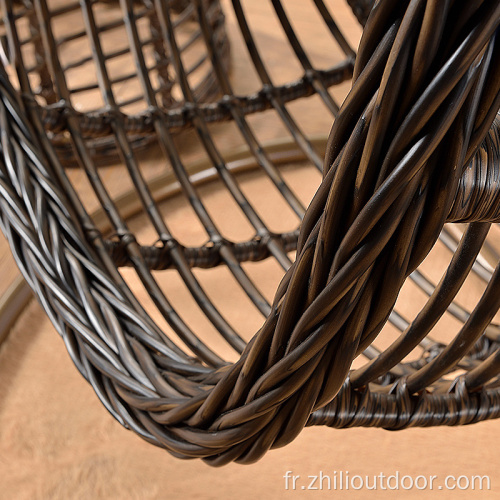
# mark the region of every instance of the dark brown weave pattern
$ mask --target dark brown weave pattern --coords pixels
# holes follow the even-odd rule
[[[315,68],[298,40],[280,0],[270,1],[289,43],[304,71],[304,77],[281,87],[273,84],[239,0],[232,0],[234,15],[263,88],[255,95],[235,97],[228,74],[223,29],[208,14],[219,2],[136,2],[121,0],[119,4],[147,110],[126,117],[116,99],[96,28],[97,3],[80,1],[85,34],[91,42],[104,109],[90,114],[74,112],[65,71],[56,55],[45,53],[48,62],[39,66],[41,96],[51,96],[44,82],[51,81],[59,106],[37,105],[29,70],[22,62],[16,21],[31,5],[40,20],[55,16],[45,0],[18,3],[2,0],[2,16],[16,77],[2,71],[0,81],[0,193],[1,225],[21,270],[61,335],[74,362],[114,418],[150,442],[181,458],[202,458],[212,465],[255,462],[269,449],[290,443],[306,425],[403,427],[466,424],[500,416],[500,329],[494,318],[500,306],[500,269],[491,269],[480,259],[491,224],[498,221],[500,66],[500,6],[496,0],[382,0],[374,4],[356,57],[322,0],[312,1],[346,58],[327,71]],[[232,119],[259,165],[297,216],[303,219],[299,230],[280,234],[272,233],[247,199],[215,143],[208,122]],[[172,235],[136,160],[131,130],[159,143],[183,192],[206,231],[209,243],[198,247],[183,247]],[[187,172],[171,134],[174,129],[193,127],[221,181],[255,230],[255,238],[237,244],[226,240],[214,223]],[[275,167],[277,162],[258,141],[248,124],[247,114],[273,108],[307,160],[322,170],[323,180],[306,211]],[[96,163],[92,133],[108,135],[134,185],[143,208],[159,239],[155,246],[140,245],[106,188]],[[266,320],[248,344],[227,322],[197,280],[192,268],[225,266]],[[162,292],[153,269],[178,273],[201,310],[240,358],[234,363],[226,362],[185,323]],[[176,35],[176,19],[188,10],[201,35],[220,100],[204,104],[189,79]],[[315,93],[335,117],[324,162],[284,104]],[[62,165],[57,134],[63,134],[105,212],[115,238],[106,238],[85,210]],[[137,25],[146,8],[158,37],[153,50],[171,63],[183,102],[170,103],[166,75],[155,90],[147,73]],[[287,271],[269,305],[241,263],[273,258]],[[156,325],[118,271],[121,266],[133,267],[154,303],[185,348],[181,348]],[[454,253],[440,283],[432,284],[417,268],[439,239]],[[411,279],[429,298],[413,321],[408,322],[393,308],[405,280]],[[471,312],[455,299],[470,273],[485,281],[484,292]],[[433,341],[430,333],[446,312],[463,323],[459,333],[448,345]],[[339,110],[328,88],[353,75],[352,90]],[[373,344],[388,321],[401,332],[388,348],[379,351]],[[45,52],[57,45],[50,22],[39,33]],[[372,3],[348,1],[361,22]],[[459,239],[445,222],[468,223]],[[352,361],[362,354],[367,364],[351,371]],[[421,348],[422,357],[408,362],[407,354]],[[296,247],[297,257],[292,264],[288,253]]]
[[[101,160],[117,154],[108,102],[101,96],[99,79],[105,78],[107,87],[116,97],[116,110],[122,117],[130,144],[136,148],[146,146],[151,140],[151,113],[140,80],[143,76],[148,78],[157,101],[158,111],[171,115],[177,127],[183,126],[184,100],[179,97],[179,84],[153,2],[133,2],[130,13],[137,27],[136,43],[144,55],[143,65],[131,68],[128,64],[134,57],[130,44],[124,43],[127,39],[127,23],[117,0],[109,0],[85,3],[84,9],[79,1],[42,2],[22,1],[13,2],[11,22],[15,28],[12,37],[4,37],[7,57],[13,61],[18,59],[25,69],[32,86],[33,96],[43,109],[42,119],[46,129],[51,135],[60,157],[70,164],[74,162],[71,144],[67,136],[67,116],[72,115],[78,117],[81,132],[90,151]],[[185,76],[198,103],[210,101],[221,91],[209,63],[206,49],[199,26],[194,23],[194,6],[190,1],[171,2],[171,17],[174,30],[182,39],[178,51],[189,60],[189,66],[185,68]],[[224,18],[218,0],[204,0],[203,4],[206,20],[213,32],[214,41],[226,72],[229,65],[229,44],[225,30]],[[9,21],[4,21],[5,32],[9,30]]]

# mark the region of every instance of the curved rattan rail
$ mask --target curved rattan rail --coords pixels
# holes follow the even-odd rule
[[[86,4],[86,8],[82,8],[80,2],[72,0],[67,2],[31,2],[13,1],[10,9],[6,3],[4,12],[11,12],[11,20],[3,23],[8,33],[9,22],[16,26],[14,38],[5,36],[5,59],[21,60],[28,78],[32,81],[33,97],[42,109],[42,120],[62,160],[69,165],[75,165],[71,143],[65,133],[68,114],[78,117],[81,132],[91,153],[102,162],[114,159],[118,153],[113,136],[112,117],[108,104],[100,95],[99,82],[93,67],[96,47],[108,75],[106,83],[111,91],[118,95],[115,113],[121,114],[129,143],[135,149],[147,146],[151,140],[151,114],[140,84],[141,75],[137,67],[128,64],[133,58],[131,47],[123,42],[126,37],[126,24],[117,0],[104,0]],[[165,113],[172,127],[181,128],[186,126],[184,99],[177,97],[179,93],[177,80],[153,2],[138,2],[133,7],[134,20],[139,29],[137,43],[146,55],[142,71],[155,85],[154,91],[158,104],[157,111]],[[194,4],[185,0],[170,2],[172,22],[176,33],[184,36],[179,47],[180,54],[189,57],[189,66],[185,70],[185,77],[189,81],[195,100],[200,103],[211,102],[221,92],[209,62],[199,25],[193,24]],[[203,3],[206,20],[213,32],[214,40],[226,72],[229,65],[229,42],[225,31],[224,16],[217,0],[208,0]],[[92,37],[100,41],[96,44],[92,43]]]
[[[139,245],[103,184],[85,135],[94,125],[71,108],[60,115],[35,103],[27,68],[16,63],[17,85],[3,70],[0,76],[1,161],[0,166],[1,224],[19,266],[63,338],[72,359],[109,411],[122,423],[147,440],[182,458],[200,457],[213,465],[254,462],[269,449],[289,443],[306,425],[403,427],[466,424],[500,416],[500,332],[494,318],[500,306],[500,268],[491,269],[480,258],[491,223],[498,221],[500,65],[500,6],[496,0],[460,0],[437,2],[421,0],[382,0],[376,3],[365,28],[356,59],[321,0],[313,1],[348,58],[331,72],[317,72],[302,49],[280,1],[271,1],[287,38],[304,70],[304,79],[281,88],[274,86],[256,45],[239,0],[232,1],[236,19],[262,84],[262,92],[243,99],[234,97],[215,30],[206,14],[209,2],[191,1],[222,98],[210,108],[197,102],[175,36],[175,10],[169,2],[145,3],[153,9],[184,99],[182,118],[175,126],[192,125],[220,179],[255,229],[255,238],[237,245],[224,239],[206,209],[180,159],[172,137],[171,112],[162,108],[145,70],[133,0],[120,2],[149,115],[128,122],[114,98],[90,2],[81,1],[86,31],[92,42],[106,108],[105,133],[111,132],[147,216],[157,232],[159,245],[147,248]],[[210,116],[233,118],[258,164],[302,220],[298,233],[271,233],[240,190],[236,177],[219,153],[207,125]],[[137,164],[127,133],[131,123],[141,123],[161,145],[182,189],[208,234],[209,244],[187,249],[174,239]],[[323,170],[323,179],[306,213],[277,170],[271,153],[257,141],[246,121],[246,112],[268,106],[276,111],[307,159]],[[192,266],[226,266],[266,320],[248,344],[224,319],[195,278]],[[240,356],[236,363],[225,362],[186,325],[164,296],[151,270],[173,267],[216,329]],[[71,184],[54,146],[52,124],[62,128],[105,211],[116,238],[106,238],[93,222]],[[316,92],[336,118],[326,148],[324,163],[287,110],[285,101]],[[270,305],[241,267],[241,261],[273,258],[287,270]],[[123,264],[134,268],[158,308],[187,349],[182,349],[158,328],[117,271]],[[428,302],[413,321],[407,323],[393,311],[397,296],[408,276],[429,294]],[[440,237],[455,252],[445,273],[435,288],[417,269]],[[470,272],[487,282],[483,295],[470,312],[454,300]],[[456,337],[447,345],[432,342],[429,333],[447,310],[464,323]],[[12,62],[21,61],[13,1],[1,1]],[[48,57],[48,70],[60,98],[67,106],[72,100],[57,53]],[[328,90],[329,85],[346,77],[353,70],[353,88],[339,111]],[[388,320],[400,326],[401,334],[381,353],[372,344]],[[55,46],[50,22],[39,33],[45,47]],[[446,221],[468,223],[458,242]],[[405,362],[405,356],[420,345],[425,350],[419,361]],[[370,361],[351,372],[352,360],[363,353]],[[351,2],[361,20],[370,2]],[[49,16],[45,0],[33,2],[38,15]],[[286,251],[296,246],[297,256],[292,264]]]

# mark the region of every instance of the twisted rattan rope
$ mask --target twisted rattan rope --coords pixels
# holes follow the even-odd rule
[[[62,335],[75,363],[113,415],[147,439],[181,457],[205,457],[213,466],[236,460],[247,463],[258,459],[267,449],[288,443],[306,424],[325,423],[332,425],[381,425],[396,428],[408,425],[459,424],[499,416],[500,405],[495,387],[470,395],[468,387],[476,388],[498,374],[498,360],[495,354],[452,387],[450,394],[412,395],[430,385],[474,344],[499,307],[497,271],[468,323],[467,339],[459,338],[460,352],[453,345],[421,369],[379,395],[357,389],[375,376],[363,370],[346,379],[352,359],[374,339],[389,316],[402,283],[432,247],[452,207],[462,174],[460,166],[468,163],[498,111],[499,82],[498,43],[494,35],[500,19],[500,8],[495,1],[441,2],[385,0],[377,4],[365,32],[355,70],[355,84],[332,130],[323,182],[307,212],[298,241],[298,258],[279,286],[270,316],[256,336],[251,340],[237,363],[212,369],[187,356],[157,330],[123,283],[102,241],[60,170],[37,113],[22,108],[4,72],[2,76],[0,119],[2,160],[0,181],[2,224],[20,267]],[[487,223],[474,224],[462,241],[456,260],[467,255],[471,266],[487,233]],[[131,253],[137,249],[129,234],[123,235]],[[178,250],[173,241],[170,250],[174,258]]]

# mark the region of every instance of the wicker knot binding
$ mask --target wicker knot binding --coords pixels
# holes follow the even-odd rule
[[[404,363],[403,358],[423,340],[448,308],[464,313],[453,301],[474,265],[492,222],[498,221],[498,112],[500,101],[500,6],[496,0],[470,1],[382,0],[376,3],[367,22],[353,71],[353,86],[335,121],[328,142],[321,184],[306,212],[298,234],[260,236],[246,246],[233,247],[212,232],[210,245],[190,252],[173,239],[152,202],[148,188],[132,164],[133,153],[127,142],[127,122],[111,100],[106,125],[125,154],[126,167],[136,175],[136,186],[158,230],[162,246],[144,249],[114,211],[112,201],[96,186],[114,224],[119,243],[102,238],[67,179],[53,145],[55,131],[62,130],[90,175],[99,178],[81,131],[90,130],[71,109],[64,113],[64,124],[28,99],[21,100],[4,70],[1,76],[0,127],[2,131],[1,194],[2,226],[21,269],[63,337],[74,362],[114,417],[147,440],[182,458],[202,458],[212,465],[255,462],[270,448],[286,445],[307,425],[404,427],[465,424],[500,416],[498,331],[493,319],[500,306],[500,269],[489,274],[487,286],[475,309],[463,318],[463,329],[449,345],[431,344],[420,362]],[[238,262],[274,255],[278,259],[296,243],[298,255],[279,286],[263,326],[245,347],[241,338],[231,332],[195,282],[189,267],[225,264],[238,273]],[[352,360],[369,349],[390,316],[403,283],[434,246],[446,221],[469,222],[446,272],[418,316],[385,351],[374,354],[366,365],[350,372]],[[180,273],[225,338],[242,355],[235,364],[225,363],[184,326],[159,291],[150,270],[166,261]],[[279,90],[263,80],[262,94],[243,101],[231,97],[215,35],[206,13],[208,2],[194,0],[189,4],[199,22],[221,91],[226,95],[213,110],[221,120],[228,114],[244,129],[243,108],[250,102],[279,109],[288,92],[324,92],[329,75],[305,66],[304,81]],[[135,267],[147,288],[195,356],[187,355],[155,326],[117,272],[119,261]],[[193,186],[177,161],[168,123],[173,113],[159,109],[140,125],[156,132],[188,197],[195,201]],[[183,69],[173,36],[173,9],[187,8],[185,2],[158,2],[153,3],[158,28],[171,51],[174,67]],[[184,97],[183,120],[203,132],[209,111],[202,111],[179,70]],[[2,1],[11,50],[16,46],[12,1]],[[232,1],[246,43],[252,46],[252,37],[239,0]],[[132,0],[121,0],[129,36],[136,37]],[[26,72],[18,63],[17,74],[22,95],[31,88]],[[216,164],[229,188],[238,192],[229,171]],[[285,29],[290,29],[279,0],[272,1]],[[363,21],[367,2],[349,2]],[[466,370],[451,382],[444,377],[458,365]],[[35,1],[36,12],[48,15],[45,1]],[[91,3],[81,2],[90,27]],[[145,92],[151,106],[157,98]],[[53,36],[45,26],[44,40]],[[49,66],[58,67],[52,53]]]

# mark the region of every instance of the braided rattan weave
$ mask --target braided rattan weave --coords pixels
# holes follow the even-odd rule
[[[200,457],[212,465],[255,462],[269,449],[292,441],[305,425],[376,426],[392,429],[419,426],[467,424],[500,416],[500,328],[495,316],[500,306],[500,274],[496,245],[499,215],[500,7],[498,0],[384,0],[347,2],[361,24],[366,23],[357,55],[334,19],[336,2],[307,1],[331,36],[332,65],[318,68],[299,37],[284,2],[269,0],[291,52],[301,66],[300,78],[277,85],[264,58],[272,48],[260,41],[241,0],[110,1],[1,0],[4,64],[0,77],[0,222],[20,269],[60,333],[75,364],[116,419],[148,441],[181,458]],[[245,301],[252,303],[261,326],[248,342],[242,328],[234,328],[203,284],[202,269],[231,277]],[[255,166],[297,221],[294,229],[274,232],[246,194],[238,172]],[[200,183],[215,178],[252,230],[252,236],[232,241],[221,230],[200,190]],[[170,227],[174,214],[164,210],[158,198],[177,192],[189,204],[206,243],[190,245],[176,239]],[[249,68],[261,82],[258,92],[243,94],[235,91],[230,80],[231,32],[238,32],[248,52]],[[322,180],[307,210],[279,168],[280,163],[306,162],[322,174]],[[291,105],[300,101],[320,103],[321,113],[335,119],[327,144],[306,135]],[[207,331],[193,331],[161,283],[180,281],[208,323]],[[122,175],[134,185],[134,193],[120,200],[112,198],[113,186],[106,185],[99,161],[119,155]],[[262,144],[252,118],[272,112],[291,140],[269,146]],[[271,302],[260,289],[251,263],[264,262],[279,266],[284,274]],[[217,124],[230,120],[246,147],[246,154],[224,154],[217,142]],[[171,182],[157,185],[142,167],[140,146],[160,147],[160,169]],[[409,283],[425,297],[416,315],[408,320],[395,301]],[[446,247],[452,256],[439,277],[431,279],[421,265],[436,246]],[[206,161],[188,168],[189,154],[179,145],[183,138],[200,143]],[[92,216],[74,178],[83,173],[101,212]],[[139,210],[155,237],[145,242],[128,219]],[[352,78],[352,89],[339,110],[333,87]],[[472,279],[480,290],[471,305],[460,300],[460,290]],[[459,325],[454,335],[440,341],[439,327],[449,317]],[[77,42],[78,59],[68,59],[64,47]],[[393,336],[385,345],[377,344],[388,327]],[[123,56],[134,70],[121,72],[126,63],[114,64]],[[147,301],[138,299],[140,286],[147,292]],[[133,273],[137,289],[132,290],[129,271]]]

